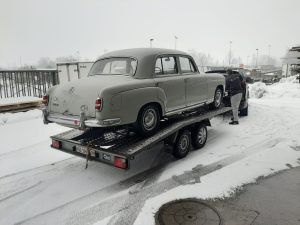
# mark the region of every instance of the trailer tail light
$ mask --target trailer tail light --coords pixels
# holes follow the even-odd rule
[[[56,140],[52,140],[52,144],[51,147],[53,148],[60,149],[61,147],[61,142]]]
[[[125,169],[129,168],[128,167],[128,164],[127,159],[122,158],[118,157],[114,157],[114,166],[118,168]]]
[[[43,98],[42,102],[46,107],[48,105],[49,101],[49,95],[44,95]]]
[[[102,109],[102,100],[99,98],[98,98],[95,103],[95,108],[97,111],[101,111]]]

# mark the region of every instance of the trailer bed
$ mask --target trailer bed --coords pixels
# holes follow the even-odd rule
[[[225,113],[232,109],[229,107],[223,107],[216,110],[206,110],[192,113],[191,115],[180,119],[172,119],[165,121],[163,121],[158,132],[152,136],[147,138],[138,135],[123,128],[113,131],[103,133],[99,133],[99,130],[93,130],[83,131],[76,129],[71,130],[51,137],[52,141],[52,147],[60,150],[69,153],[83,157],[86,157],[88,153],[90,159],[110,164],[113,164],[114,157],[118,157],[127,161],[128,165],[130,160],[134,159],[134,156],[147,149],[151,148],[157,143],[164,140],[183,128],[206,120],[210,120],[211,118]]]

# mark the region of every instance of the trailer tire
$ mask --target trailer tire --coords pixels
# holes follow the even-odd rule
[[[189,131],[187,130],[181,130],[183,131],[179,131],[176,141],[173,147],[173,154],[175,158],[179,159],[183,158],[189,153],[191,145],[191,135]]]
[[[239,115],[242,116],[248,116],[248,106],[245,108],[240,110]]]
[[[199,124],[199,125],[195,127],[195,128],[192,132],[191,138],[192,142],[192,145],[195,150],[201,149],[206,144],[207,138],[207,129],[205,124]]]

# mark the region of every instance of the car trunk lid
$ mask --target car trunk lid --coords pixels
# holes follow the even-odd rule
[[[101,97],[101,93],[103,89],[111,86],[121,82],[128,82],[128,77],[124,76],[124,78],[121,76],[116,77],[112,76],[94,76],[90,77],[60,85],[54,89],[54,90],[51,94],[49,101],[49,105],[50,113],[57,113],[62,114],[66,116],[79,116],[81,111],[84,111],[88,117],[95,117],[95,102],[98,97]]]

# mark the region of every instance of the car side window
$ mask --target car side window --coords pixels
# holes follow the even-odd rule
[[[157,58],[155,66],[155,74],[158,75],[178,74],[178,70],[175,57],[167,56],[169,57],[161,57]]]
[[[184,73],[195,73],[196,71],[196,70],[192,62],[189,58],[185,57],[179,57],[179,60],[181,68],[181,72]]]

